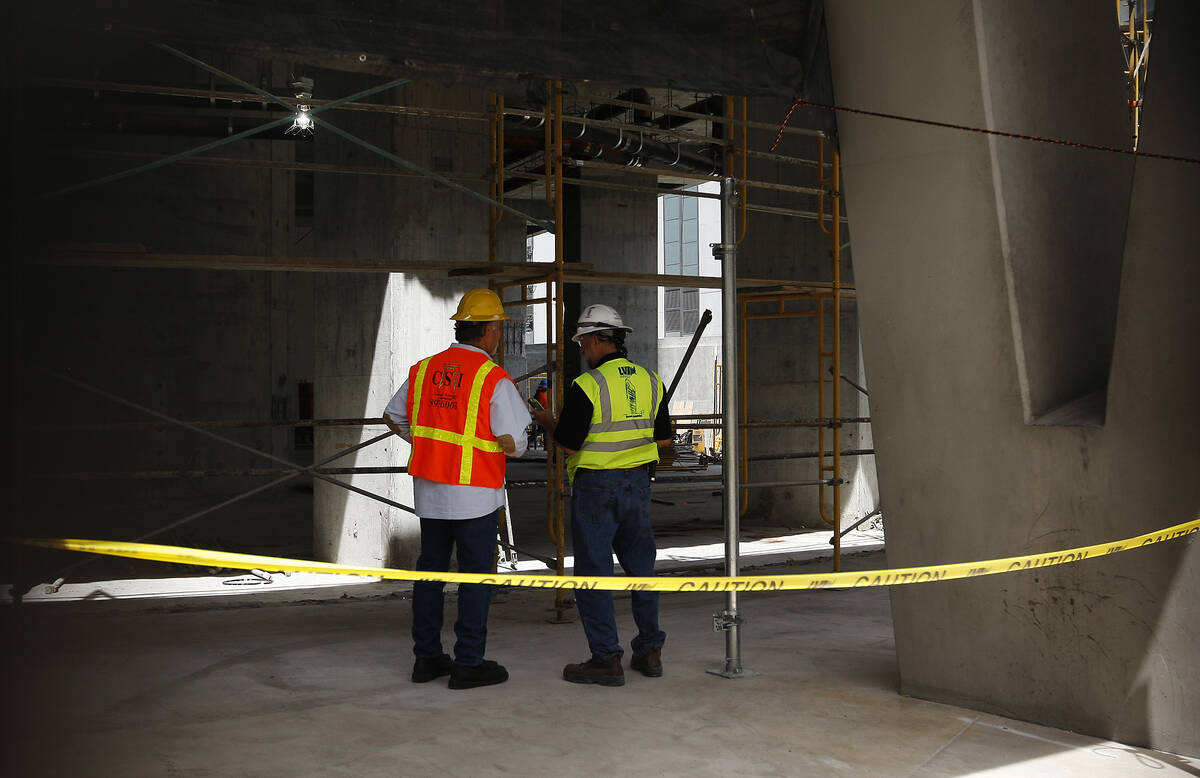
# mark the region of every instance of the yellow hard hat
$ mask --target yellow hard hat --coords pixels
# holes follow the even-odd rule
[[[497,294],[489,288],[477,288],[466,292],[461,299],[456,312],[450,319],[458,321],[491,321],[506,320],[510,318],[504,311],[502,302]]]

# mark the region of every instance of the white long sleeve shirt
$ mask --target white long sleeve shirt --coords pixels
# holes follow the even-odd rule
[[[486,515],[504,505],[504,490],[478,486],[446,484],[414,476],[414,506],[419,517],[437,519],[472,519]],[[490,402],[491,431],[494,436],[511,435],[517,449],[509,457],[519,457],[525,453],[527,446],[526,428],[531,422],[531,417],[514,383],[506,377],[497,383]],[[409,385],[407,378],[385,408],[385,414],[400,431],[400,436],[411,443],[410,422],[407,413],[407,400]],[[456,343],[450,347],[474,350],[485,355],[483,350],[466,344]]]

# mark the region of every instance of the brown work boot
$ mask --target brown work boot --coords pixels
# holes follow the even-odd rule
[[[599,660],[593,657],[585,662],[577,664],[569,664],[564,667],[563,678],[569,682],[583,684],[596,684],[606,686],[621,686],[625,684],[624,674],[621,663],[622,654],[619,653],[606,660]]]
[[[640,654],[636,654],[632,657],[630,665],[631,670],[640,671],[644,676],[651,677],[661,677],[663,673],[661,658],[662,646],[657,646],[649,649]]]

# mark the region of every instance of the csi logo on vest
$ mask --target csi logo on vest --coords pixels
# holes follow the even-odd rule
[[[431,397],[431,406],[456,409],[457,405],[456,390],[462,386],[464,376],[460,365],[452,364],[445,364],[441,370],[435,370],[431,375],[429,380],[433,388],[434,397]]]

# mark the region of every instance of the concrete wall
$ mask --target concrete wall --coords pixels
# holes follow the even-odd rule
[[[646,273],[654,272],[654,246],[658,239],[656,219],[658,197],[651,193],[625,192],[567,185],[565,205],[579,204],[577,216],[572,216],[568,208],[564,217],[567,230],[579,229],[575,240],[568,239],[564,246],[564,260],[591,264],[596,271]],[[630,358],[657,371],[658,361],[658,308],[656,288],[607,284],[581,284],[574,288],[568,284],[565,314],[565,360],[568,384],[579,372],[571,370],[578,360],[578,347],[568,339],[574,333],[579,313],[591,303],[606,304],[616,309],[634,330],[627,340]],[[531,368],[544,364],[547,335],[546,304],[532,306],[534,321],[533,342],[527,346],[526,364]],[[537,262],[554,262],[554,235],[541,232],[532,238],[532,259]],[[643,176],[598,176],[604,180],[644,185]],[[530,291],[530,298],[545,297],[546,284],[536,284]],[[578,256],[572,256],[572,246],[578,246]],[[571,302],[577,298],[579,305],[575,309]]]
[[[40,266],[26,273],[26,352],[39,365],[71,376],[151,409],[184,420],[258,420],[296,417],[298,381],[312,378],[312,277],[297,273]],[[121,180],[31,203],[33,244],[126,244],[131,250],[193,254],[287,254],[293,233],[295,179],[289,171],[176,164]],[[38,481],[33,512],[50,523],[40,532],[83,526],[91,537],[134,537],[214,501],[212,495],[235,493],[264,483],[260,477],[178,478],[128,478]],[[38,134],[26,151],[36,161],[38,191],[81,182],[140,164],[153,157],[192,148],[208,139],[185,133],[213,117],[211,110],[161,109],[158,130],[133,121],[120,133],[105,129],[110,114],[103,100],[88,98],[84,109],[58,92],[36,95],[38,117],[86,114],[96,129],[71,126],[62,134]],[[270,460],[178,428],[94,429],[31,433],[32,470],[43,474],[194,470],[225,471],[276,467]],[[57,425],[153,422],[149,416],[34,373],[26,373],[28,418]],[[285,458],[304,460],[291,431],[257,428],[218,431],[235,440]],[[295,140],[240,140],[221,151],[226,158],[293,160]],[[274,64],[201,52],[217,66],[271,83]],[[158,64],[165,80],[209,82],[191,66],[168,59]],[[230,121],[261,121],[260,112],[243,108],[230,111]],[[65,146],[134,156],[63,155]],[[187,529],[206,538],[206,520]],[[119,80],[119,74],[107,69],[103,75]]]
[[[886,495],[889,562],[893,567],[1002,557],[1089,544],[1135,535],[1194,518],[1200,508],[1200,409],[1191,390],[1199,377],[1196,250],[1200,237],[1193,212],[1200,186],[1192,166],[1127,157],[844,114],[839,117],[848,207],[856,227],[854,253],[865,363],[869,373],[881,492]],[[902,692],[1172,751],[1200,754],[1200,655],[1194,649],[1200,625],[1200,552],[1187,540],[1069,566],[892,591]],[[827,5],[835,91],[840,104],[886,112],[1114,146],[1128,146],[1125,97],[1112,7],[1085,3],[875,3]],[[1198,11],[1191,3],[1159,8],[1141,149],[1199,156],[1200,118],[1194,96]],[[1029,426],[1047,409],[1103,388],[1107,372],[1106,412],[1076,419],[1092,426]],[[1119,270],[1119,303],[1111,298]]]
[[[653,194],[581,187],[580,261],[592,264],[597,271],[651,273],[655,260],[655,246],[658,240],[657,222],[658,196]],[[657,291],[654,287],[580,284],[580,312],[590,304],[601,303],[614,307],[633,330],[626,340],[631,360],[654,370],[658,370],[657,335]],[[605,176],[606,180],[627,181],[633,177]],[[567,319],[567,335],[574,332],[574,320]],[[637,184],[645,185],[645,180],[636,180]]]
[[[452,314],[463,291],[488,284],[486,279],[448,281],[407,274],[327,273],[316,279],[316,415],[321,418],[378,417],[414,362],[453,343]],[[448,266],[487,259],[487,205],[425,179],[322,175],[315,181],[314,248],[319,256],[378,257],[444,261]],[[314,498],[314,549],[319,558],[351,564],[409,566],[419,550],[419,522],[412,514],[330,484],[316,482]],[[349,113],[336,117],[338,126],[425,168],[441,172],[479,173],[476,190],[485,193],[486,127],[478,122],[402,118],[383,115]],[[487,92],[444,84],[415,83],[380,96],[380,102],[483,111]],[[374,153],[317,130],[316,161],[354,165],[390,165]],[[337,466],[406,466],[410,446],[395,436],[337,461]],[[412,507],[412,480],[406,475],[358,475],[342,477],[354,485]],[[314,453],[319,460],[386,431],[381,427],[319,429]],[[322,71],[314,77],[322,95],[348,94],[377,82],[377,78]],[[524,228],[515,218],[504,218],[499,261],[520,261],[524,255]]]
[[[316,418],[378,417],[413,362],[453,341],[451,315],[462,292],[489,279],[442,280],[398,274],[48,268],[31,273],[30,353],[41,354],[46,365],[158,410],[188,420],[256,420],[298,417],[298,382],[313,382]],[[487,205],[425,179],[172,164],[152,172],[52,200],[40,211],[37,232],[65,243],[135,244],[162,253],[351,257],[439,260],[453,266],[487,258]],[[366,564],[412,564],[418,527],[411,514],[322,482],[316,485],[310,514],[307,494],[267,492],[261,511],[294,553],[308,553],[308,544],[290,541],[311,532],[318,558]],[[71,432],[67,438],[40,436],[34,458],[45,471],[277,468],[277,463],[185,431],[147,430],[114,434]],[[206,494],[237,494],[265,482],[259,477],[77,482],[41,493],[48,499],[104,506],[104,516],[126,523],[83,534],[127,538],[215,501]],[[477,176],[471,186],[486,193],[486,125],[476,121],[415,119],[348,111],[328,117],[333,123],[428,169]],[[166,106],[168,129],[151,135],[132,123],[124,131],[72,137],[80,146],[114,152],[175,153],[212,139],[188,136],[194,126],[224,132],[225,114],[204,106],[192,111]],[[393,163],[319,128],[312,139],[240,140],[222,149],[223,157],[391,168]],[[383,427],[323,427],[316,430],[313,450],[298,446],[293,430],[257,428],[223,434],[301,464],[326,457],[383,432]],[[146,421],[140,414],[38,379],[35,416],[60,422]],[[373,101],[483,111],[487,92],[425,81],[381,95]],[[47,138],[44,188],[82,181],[131,166],[141,159],[64,158]],[[293,75],[289,64],[197,53],[220,68],[277,89]],[[339,97],[378,83],[379,77],[310,70],[317,97]],[[395,437],[336,462],[336,466],[405,465],[408,446]],[[411,480],[405,475],[342,476],[356,486],[411,506]],[[501,223],[500,261],[523,258],[524,224],[510,216]],[[208,87],[209,77],[167,58],[162,68],[171,78]],[[229,121],[256,124],[267,116],[256,104],[229,109]],[[60,506],[45,515],[83,516]],[[100,106],[94,124],[106,117]]]

